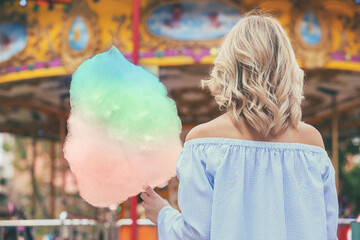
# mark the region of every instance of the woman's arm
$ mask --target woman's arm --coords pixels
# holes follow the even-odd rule
[[[157,224],[157,221],[158,215],[161,209],[167,206],[171,207],[170,206],[169,203],[165,200],[159,195],[149,186],[147,186],[144,190],[147,192],[143,192],[140,196],[143,200],[142,205],[145,209],[145,213],[147,218],[153,222],[155,224]]]
[[[148,185],[145,192],[141,194],[141,198],[144,200],[142,204],[145,209],[145,211],[147,218],[156,224],[163,226],[161,234],[159,228],[159,238],[170,239],[170,231],[172,235],[171,239],[200,239],[194,236],[199,234],[194,234],[195,230],[190,226],[189,226],[183,221],[182,216],[177,210],[173,208],[160,196],[152,189]],[[174,238],[174,234],[176,237]]]
[[[325,176],[323,177],[324,191],[324,195],[327,224],[327,239],[330,240],[336,240],[337,238],[338,216],[338,200],[336,188],[335,183],[335,171],[333,166],[330,160],[328,158],[328,166],[326,170]]]
[[[211,212],[212,206],[212,193],[213,195],[212,179],[204,161],[206,157],[202,155],[201,151],[194,150],[190,147],[184,149],[178,159],[177,175],[180,181],[178,196],[178,203],[182,213],[169,206],[164,206],[159,210],[157,218],[158,231],[159,235],[159,240],[195,240],[210,239]],[[150,202],[148,197],[144,196],[145,204],[145,208],[147,208],[149,213],[151,206],[156,205],[156,202]],[[148,216],[150,219],[155,217],[154,216]]]

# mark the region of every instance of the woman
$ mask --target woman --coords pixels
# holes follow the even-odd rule
[[[303,97],[303,82],[304,74],[297,64],[289,39],[277,20],[271,16],[251,13],[242,18],[226,36],[221,46],[209,80],[203,81],[210,89],[220,107],[228,110],[225,114],[207,123],[199,125],[190,131],[178,160],[177,175],[180,181],[179,190],[179,205],[181,213],[174,209],[148,186],[141,195],[148,219],[158,224],[159,239],[207,239],[226,240],[245,239],[304,240],[337,239],[338,200],[335,185],[334,169],[326,153],[320,133],[313,127],[301,122],[301,104]]]

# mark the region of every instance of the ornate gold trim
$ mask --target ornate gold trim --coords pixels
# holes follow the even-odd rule
[[[116,22],[116,29],[115,31],[111,30],[109,30],[109,33],[112,37],[112,41],[113,45],[121,51],[121,50],[126,51],[126,44],[125,44],[120,36],[120,32],[123,27],[125,24],[127,16],[124,14],[120,15],[115,15],[112,17],[112,21],[115,22]]]
[[[60,49],[60,54],[64,65],[66,69],[70,72],[74,72],[81,63],[86,59],[90,57],[99,49],[101,40],[100,35],[100,29],[97,22],[97,15],[90,9],[85,1],[76,0],[72,2],[72,6],[70,12],[64,16],[63,26],[63,30],[61,34]],[[69,31],[73,22],[77,16],[81,16],[85,23],[89,32],[89,41],[87,46],[82,50],[77,51],[72,49],[69,44],[68,37]]]

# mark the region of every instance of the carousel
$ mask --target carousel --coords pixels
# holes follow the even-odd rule
[[[305,100],[303,104],[303,121],[313,125],[321,132],[335,168],[338,192],[341,187],[339,179],[339,149],[345,139],[359,139],[360,131],[360,2],[356,0],[329,0],[317,1],[295,0],[228,0],[222,1],[214,0],[186,1],[172,0],[19,0],[0,1],[0,132],[31,138],[34,145],[43,139],[50,142],[51,164],[48,183],[49,197],[43,200],[48,201],[49,217],[54,218],[69,207],[68,190],[75,184],[61,150],[67,132],[66,123],[69,112],[69,90],[72,74],[84,60],[115,46],[130,60],[157,75],[166,87],[171,98],[175,100],[183,126],[182,141],[190,129],[198,124],[211,120],[222,113],[207,90],[203,91],[199,84],[200,80],[207,78],[221,39],[247,11],[259,8],[274,15],[281,23],[290,37],[299,63],[306,73],[305,86]],[[138,201],[136,197],[121,205],[118,218],[137,218],[141,213],[135,211]],[[177,181],[174,177],[166,188],[159,190],[160,194],[176,206],[177,202]],[[32,207],[36,209],[39,200],[36,187],[33,183]],[[35,162],[36,156],[35,150],[30,160]],[[32,169],[31,173],[36,175],[36,170]]]

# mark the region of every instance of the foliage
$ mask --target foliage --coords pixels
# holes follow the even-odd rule
[[[346,173],[342,170],[346,162],[346,154],[350,154],[354,155],[359,154],[359,147],[354,145],[350,140],[346,146],[345,150],[339,152],[340,161],[339,162],[339,173],[340,181],[342,182],[341,193],[342,196],[346,197],[347,201],[354,207],[353,215],[356,216],[360,214],[360,165],[355,166],[352,170]]]
[[[12,144],[8,141],[4,141],[3,144],[2,148],[4,152],[11,152],[13,148]]]
[[[344,173],[343,181],[342,194],[347,197],[349,201],[354,207],[354,215],[356,216],[360,214],[360,167],[358,166],[345,175]]]
[[[359,154],[359,146],[353,144],[353,142],[349,139],[340,139],[339,160],[339,172],[340,190],[339,194],[341,202],[340,203],[340,213],[343,217],[345,205],[349,204],[353,206],[352,214],[356,217],[360,212],[360,166],[355,168],[351,171],[347,173],[344,172],[343,169],[346,163],[346,158],[348,154],[354,155]],[[324,142],[326,148],[331,158],[332,149],[332,145],[331,138],[326,138]]]
[[[5,178],[0,178],[0,185],[4,186],[5,185],[7,184],[7,179]],[[0,171],[1,173],[1,168]]]

